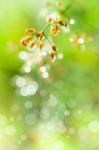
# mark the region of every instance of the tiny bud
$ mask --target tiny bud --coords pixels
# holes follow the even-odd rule
[[[53,22],[53,19],[51,18],[47,18],[47,22],[49,23]]]
[[[51,50],[50,55],[51,59],[54,60],[55,56],[55,51]]]
[[[57,49],[55,44],[53,42],[51,45],[52,50],[56,52]]]
[[[44,44],[41,40],[39,43],[39,46],[40,50],[43,48]]]
[[[28,42],[32,39],[32,36],[27,36],[23,38],[22,38],[20,42],[21,42],[22,45],[26,46]]]
[[[37,38],[41,40],[43,37],[43,32],[38,32],[36,36],[37,36]]]
[[[26,32],[33,33],[37,32],[36,31],[36,29],[32,28],[28,28],[27,27]]]
[[[67,23],[61,20],[59,20],[56,22],[62,26],[67,26]]]
[[[23,37],[20,41],[20,43],[24,46],[26,46],[27,43],[25,41]]]
[[[35,46],[35,41],[33,39],[30,44],[30,48],[33,48],[34,44]]]
[[[32,36],[27,36],[23,39],[28,43],[32,38]]]

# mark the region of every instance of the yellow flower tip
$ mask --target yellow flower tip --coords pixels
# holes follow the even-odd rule
[[[42,41],[40,41],[39,44],[39,48],[41,51],[44,45],[44,42]]]

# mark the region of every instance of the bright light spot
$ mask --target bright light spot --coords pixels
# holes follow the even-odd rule
[[[70,38],[70,42],[74,42],[74,39],[72,38]]]
[[[36,46],[35,44],[33,47],[28,50],[32,51],[36,51],[38,48],[37,44]]]
[[[48,109],[46,108],[42,108],[40,112],[40,117],[43,119],[48,119],[48,118],[50,114]]]
[[[30,101],[26,101],[25,104],[25,108],[29,109],[32,108],[32,102]]]
[[[70,111],[69,110],[65,110],[64,114],[65,116],[69,116],[70,115]]]
[[[55,124],[55,120],[52,120],[48,122],[47,127],[48,131],[55,131],[56,127]]]
[[[55,107],[57,104],[57,98],[53,95],[52,94],[49,96],[48,103],[50,107]]]
[[[88,127],[91,132],[95,132],[99,131],[99,122],[95,120],[93,120],[89,123]]]
[[[27,86],[28,95],[35,95],[35,93],[36,93],[38,89],[38,85],[37,82],[33,81],[32,81],[30,85]]]
[[[78,42],[81,44],[83,44],[85,40],[81,37],[78,39]]]
[[[35,95],[38,89],[38,85],[37,82],[33,81],[31,83],[26,86],[21,88],[20,91],[21,95],[24,96]]]
[[[47,52],[42,50],[42,52],[40,52],[41,57],[42,56],[46,56],[47,54]]]
[[[28,65],[27,65],[24,67],[24,71],[27,73],[29,73],[31,71],[31,67]]]
[[[47,16],[47,20],[49,20],[50,17],[52,20],[56,20],[60,18],[60,16],[57,12],[53,12],[51,15]]]
[[[10,126],[7,126],[5,130],[7,135],[12,136],[14,136],[16,132],[16,128],[12,125],[8,125]]]
[[[45,41],[44,48],[43,46],[42,52],[46,52],[47,55],[47,51],[48,53],[51,49],[51,46],[48,41]]]
[[[22,87],[20,90],[20,94],[23,96],[28,96],[28,92],[27,87]]]
[[[70,19],[69,23],[72,25],[75,24],[75,20],[74,19]]]
[[[26,60],[27,58],[27,52],[25,51],[21,51],[19,54],[19,58],[23,60]]]
[[[28,125],[32,125],[36,122],[37,118],[35,114],[31,113],[27,115],[26,114],[25,120]]]
[[[67,27],[62,26],[62,28],[61,26],[62,32],[69,33],[70,31],[71,30]]]
[[[43,72],[42,75],[43,78],[48,78],[49,76],[48,72]]]
[[[23,142],[24,141],[27,139],[27,135],[23,134],[23,136],[22,134],[20,138]]]
[[[18,87],[22,87],[25,86],[26,82],[26,81],[22,76],[21,78],[20,76],[16,78],[16,84]]]
[[[50,16],[54,19],[59,19],[60,17],[60,15],[56,12],[55,12]]]
[[[63,53],[62,55],[61,53],[57,55],[58,60],[59,59],[63,59]]]
[[[46,70],[46,69],[43,65],[40,69],[41,72],[45,72]]]

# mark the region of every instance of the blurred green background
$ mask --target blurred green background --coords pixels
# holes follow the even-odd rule
[[[13,79],[15,75],[20,75],[20,69],[23,63],[19,58],[19,52],[25,48],[21,47],[19,42],[21,37],[25,35],[25,29],[28,27],[36,27],[39,31],[44,26],[45,22],[44,18],[40,16],[40,11],[44,6],[48,0],[20,0],[0,0],[0,61],[0,150],[52,150],[50,149],[59,150],[99,150],[99,48],[99,15],[98,0],[92,0],[88,1],[84,0],[76,0],[72,1],[72,5],[66,14],[77,21],[73,27],[71,32],[80,34],[88,32],[92,36],[93,40],[90,42],[86,42],[86,50],[82,51],[69,42],[70,35],[68,34],[57,38],[56,42],[60,50],[64,55],[63,59],[58,61],[55,64],[51,63],[51,67],[50,72],[52,77],[52,81],[46,81],[39,76],[35,67],[31,74],[23,75],[27,78],[30,78],[38,83],[39,88],[36,94],[32,96],[21,96],[18,92],[13,84]],[[65,5],[71,4],[71,0],[64,0]]]

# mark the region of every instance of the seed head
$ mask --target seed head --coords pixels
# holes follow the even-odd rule
[[[51,50],[50,54],[51,60],[54,60],[55,56],[55,51],[53,50]]]
[[[59,27],[60,26],[56,25],[52,27],[51,28],[51,34],[52,36],[56,36],[59,31]]]
[[[48,17],[47,20],[48,23],[52,23],[53,21],[54,20],[50,17]]]
[[[34,40],[33,39],[30,43],[30,48],[33,48],[35,44],[36,44]]]
[[[62,26],[67,26],[67,23],[61,20],[58,20],[57,23]]]
[[[35,33],[36,31],[36,29],[34,28],[28,28],[27,27],[26,32],[31,33]]]
[[[27,37],[23,37],[20,42],[21,42],[22,45],[26,46],[28,43],[32,38],[32,36],[25,36]]]
[[[56,45],[53,43],[51,45],[52,50],[55,52],[57,51]]]
[[[44,45],[44,42],[42,41],[40,41],[39,44],[39,48],[41,51]]]
[[[39,40],[41,40],[43,37],[43,32],[38,32],[37,35],[36,35]]]

